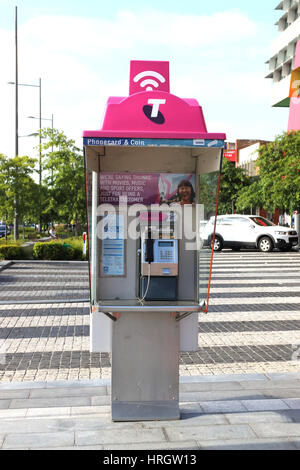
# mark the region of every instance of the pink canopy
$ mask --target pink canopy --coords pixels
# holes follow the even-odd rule
[[[130,95],[126,97],[108,97],[102,128],[98,130],[87,130],[83,132],[83,137],[87,138],[118,137],[161,139],[184,139],[225,140],[227,136],[223,133],[208,133],[202,109],[195,99],[182,99],[169,92],[169,62],[131,61],[130,80]]]

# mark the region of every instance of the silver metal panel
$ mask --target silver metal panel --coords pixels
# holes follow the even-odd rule
[[[190,301],[148,301],[143,304],[139,303],[136,299],[128,300],[122,300],[117,301],[113,301],[109,300],[96,303],[98,304],[99,311],[107,313],[135,312],[145,313],[146,312],[161,312],[165,313],[170,312],[200,312],[200,307],[198,303]]]
[[[112,421],[136,421],[159,420],[175,420],[180,419],[180,412],[178,402],[174,402],[166,401],[158,402],[152,401],[154,402],[112,402]]]
[[[178,288],[178,300],[184,301],[185,300],[192,301],[196,302],[195,295],[195,287],[194,289],[195,277],[194,275],[195,271],[195,251],[190,251],[185,249],[185,245],[187,240],[184,238],[178,242],[180,247],[179,252],[179,265]]]
[[[160,419],[168,414],[169,419],[178,419],[179,413],[179,326],[172,314],[165,312],[154,312],[150,315],[143,312],[122,313],[119,319],[113,324],[112,353],[112,380],[111,391],[113,419],[123,420],[140,419]]]
[[[97,218],[98,196],[98,175],[100,174],[94,171],[92,173],[92,221],[90,241],[91,245],[91,291],[92,301],[96,301],[98,297],[98,287],[99,269],[99,265],[98,261],[99,257],[98,247],[97,230],[97,224],[98,220]]]

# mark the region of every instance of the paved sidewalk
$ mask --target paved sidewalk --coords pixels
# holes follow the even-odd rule
[[[134,422],[112,423],[110,413],[110,380],[93,380],[69,382],[53,382],[13,383],[0,385],[0,448],[5,449],[136,450],[193,450],[204,449],[219,450],[223,449],[246,450],[293,450],[300,449],[300,373],[287,374],[262,374],[183,377],[180,383],[180,399],[181,419],[177,421]]]
[[[190,376],[247,373],[300,372],[300,253],[275,253],[268,254],[224,251],[215,255],[209,315],[199,315],[198,351],[180,354],[180,376]],[[6,353],[5,363],[0,365],[0,382],[69,380],[109,378],[111,369],[110,354],[89,352],[89,304],[75,301],[89,294],[87,263],[42,262],[26,263],[21,261],[15,263],[0,273],[0,345]],[[22,305],[16,304],[21,299]]]

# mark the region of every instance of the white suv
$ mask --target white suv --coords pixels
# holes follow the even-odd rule
[[[248,248],[257,248],[263,252],[271,252],[275,247],[283,251],[289,251],[294,246],[298,245],[298,235],[295,230],[276,225],[263,217],[251,215],[241,215],[235,214],[233,215],[223,215],[217,216],[216,231],[214,247],[214,251],[220,251],[224,248],[230,248],[237,251],[243,247]],[[205,244],[211,244],[214,227],[215,217],[211,217],[207,224],[203,230],[202,235]]]

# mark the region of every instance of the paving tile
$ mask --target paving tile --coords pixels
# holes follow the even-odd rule
[[[11,402],[11,400],[0,400],[0,410],[3,409],[7,409],[9,406]]]
[[[45,386],[45,382],[41,382],[35,381],[37,382],[28,382],[30,383],[24,382],[16,382],[0,383],[0,390],[14,390],[21,389],[25,390],[33,388],[44,388]]]
[[[56,432],[60,430],[60,426],[56,419],[40,419],[28,418],[19,418],[17,422],[16,419],[2,419],[0,422],[0,433],[16,433],[17,430],[19,434],[41,433],[48,432]]]
[[[111,401],[111,400],[110,396],[95,396],[91,397],[91,405],[94,406],[110,405]]]
[[[203,426],[195,426],[188,428],[183,426],[181,427],[165,427],[165,431],[167,436],[170,441],[179,441],[184,439],[188,440],[192,440],[203,441],[214,439],[233,439],[237,438],[242,439],[251,439],[256,437],[250,427],[246,425],[207,425]]]
[[[107,396],[107,391],[106,387],[85,387],[81,387],[77,388],[71,387],[62,388],[58,388],[38,389],[30,391],[30,398],[48,398],[73,397],[80,396],[78,397],[85,396],[83,397],[92,396]]]
[[[16,446],[22,449],[21,445],[25,448],[31,447],[38,448],[44,448],[56,446],[69,446],[74,444],[74,433],[72,432],[41,433],[22,434],[16,433],[7,435],[3,444],[3,449],[12,449]]]
[[[276,411],[278,412],[272,411],[250,411],[252,412],[236,413],[229,413],[224,416],[229,422],[231,424],[242,424],[259,423],[288,422],[293,422],[292,418],[289,414],[284,411]]]
[[[283,400],[289,407],[293,409],[297,409],[300,410],[300,398],[288,398]]]
[[[87,451],[94,450],[102,450],[105,448],[101,445],[89,446],[77,446],[73,445],[75,446],[57,447],[45,447],[44,449],[49,451],[53,450],[55,451],[66,450],[75,451],[73,450],[79,451],[83,450]],[[28,449],[31,450],[39,450],[38,448],[32,447]]]
[[[48,407],[50,408],[34,408],[28,409],[26,416],[27,418],[40,417],[55,417],[70,416],[71,412],[71,407],[52,407],[54,408]],[[14,410],[10,410],[13,411],[19,411],[16,409]]]
[[[283,380],[255,381],[248,381],[240,382],[242,388],[246,390],[253,389],[257,390],[266,389],[275,390],[284,388],[285,389],[289,389],[298,388],[300,389],[300,380],[290,380],[286,379],[286,380],[281,379]],[[300,390],[299,391],[300,394]]]
[[[265,374],[255,373],[251,373],[247,374],[229,374],[207,375],[198,377],[198,376],[191,377],[191,376],[183,377],[179,378],[181,383],[199,382],[240,382],[257,380],[258,381],[267,381],[268,379]]]
[[[111,407],[107,405],[102,405],[104,406],[95,406],[75,407],[71,407],[71,416],[84,415],[102,414],[106,414],[110,415],[111,413]]]
[[[189,383],[186,383],[180,384],[180,393],[187,392],[198,392],[213,391],[237,390],[241,390],[242,388],[241,384],[238,382],[193,382]]]
[[[283,411],[282,414],[284,414],[289,422],[291,422],[300,423],[300,409],[288,409],[290,410]]]
[[[300,439],[290,438],[292,439],[290,439],[293,444],[294,444],[299,451],[300,448]]]
[[[284,410],[289,408],[287,404],[283,401],[279,399],[265,399],[263,400],[242,400],[242,403],[247,410],[250,411],[261,411]]]
[[[30,391],[28,390],[1,390],[0,388],[0,400],[4,399],[23,398],[28,398],[29,396]]]
[[[265,397],[272,398],[280,398],[284,399],[293,398],[299,398],[300,394],[300,390],[298,389],[274,389],[276,390],[270,389],[266,389],[268,390],[263,390],[263,393]]]
[[[228,440],[202,441],[198,441],[201,450],[296,450],[296,445],[292,442],[287,439],[280,439],[280,441],[277,439],[272,440],[272,439],[236,439],[232,440]]]
[[[241,412],[246,411],[246,409],[243,405],[241,401],[231,401],[227,400],[229,401],[214,401],[200,402],[200,405],[204,413],[228,413]]]
[[[159,442],[161,441],[156,442],[139,444],[108,444],[103,446],[103,450],[199,450],[199,447],[196,441],[190,440],[192,441],[168,442]],[[154,463],[150,459],[149,464]],[[144,462],[148,465],[148,460]],[[154,456],[149,456],[150,458]]]
[[[55,398],[42,398],[20,399],[15,399],[11,400],[10,408],[38,408],[57,407],[58,405],[62,407],[81,406],[89,406],[91,403],[89,397],[62,397],[58,400]]]
[[[258,437],[279,437],[300,437],[300,423],[272,423],[258,424],[254,423],[256,424],[251,424],[252,430],[256,433]]]
[[[284,372],[286,373],[278,372],[270,372],[266,375],[272,380],[288,380],[286,381],[293,380],[300,380],[300,372]]]
[[[182,392],[179,396],[180,401],[192,402],[213,401],[222,401],[228,400],[232,401],[234,400],[251,399],[255,399],[264,398],[264,394],[259,391],[255,391],[248,393],[243,390],[225,390],[223,391],[199,392]]]
[[[116,434],[116,429],[104,429],[100,431],[81,431],[75,432],[75,444],[80,446],[85,445],[94,445],[117,444],[129,444],[127,445],[149,442],[161,442],[165,441],[165,437],[163,431],[160,429],[150,429],[144,430],[140,428],[135,428],[132,424],[129,428],[129,425],[124,432]]]
[[[44,382],[45,386],[45,388],[55,388],[60,387],[65,388],[67,385],[68,389],[70,387],[80,388],[78,387],[107,387],[111,384],[111,379],[106,379],[102,378],[104,379],[90,379],[68,380],[60,380],[48,382]]]
[[[7,408],[9,409],[1,409],[0,412],[0,424],[2,419],[22,418],[25,418],[27,411],[26,409],[11,409]]]
[[[190,413],[194,414],[195,413],[199,413],[202,411],[199,403],[195,402],[191,403],[187,402],[180,402],[179,405],[181,415],[183,413],[185,414]]]
[[[40,416],[33,416],[17,419],[4,419],[0,421],[0,433],[14,433],[17,427],[18,433],[27,433],[69,431],[77,431],[111,429],[120,430],[128,427],[128,423],[112,423],[111,419],[109,415],[100,414],[96,416],[94,415],[82,417],[73,417],[61,415],[47,416],[42,417]],[[140,428],[141,426],[136,427]]]
[[[147,429],[151,428],[168,427],[172,426],[173,427],[183,427],[187,426],[187,427],[203,425],[209,424],[213,425],[224,424],[229,424],[225,417],[221,414],[207,414],[200,412],[192,414],[190,413],[182,413],[179,420],[169,421],[148,421],[142,422],[143,428]]]

